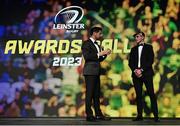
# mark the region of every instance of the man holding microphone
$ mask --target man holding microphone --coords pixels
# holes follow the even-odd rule
[[[90,37],[87,41],[83,42],[82,47],[81,46],[83,56],[85,60],[85,66],[84,64],[83,74],[85,78],[86,88],[85,111],[86,109],[86,119],[87,121],[106,120],[110,120],[110,118],[104,116],[101,111],[100,106],[100,100],[99,102],[100,94],[100,62],[104,60],[111,52],[111,49],[103,50],[102,46],[101,48],[96,41],[97,40],[99,40],[102,36],[102,28],[100,27],[92,27],[90,31]],[[91,108],[92,105],[92,103],[95,111],[95,116],[93,116],[93,112]]]

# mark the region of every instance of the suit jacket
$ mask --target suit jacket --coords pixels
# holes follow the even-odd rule
[[[154,61],[154,54],[152,46],[150,44],[146,44],[146,42],[143,46],[143,47],[141,55],[141,69],[143,69],[142,75],[145,76],[153,76],[154,72],[153,73],[152,65]],[[129,67],[131,68],[132,72],[132,77],[136,77],[135,72],[134,74],[134,70],[138,68],[138,46],[136,46],[132,48],[130,53],[129,60]]]
[[[83,41],[82,48],[81,46],[83,56],[85,60],[85,66],[84,64],[83,74],[86,75],[100,75],[100,62],[104,60],[107,57],[105,56],[100,56],[99,59],[97,54],[98,52],[93,42],[90,39],[88,40],[84,42]],[[98,44],[99,48],[101,47]]]

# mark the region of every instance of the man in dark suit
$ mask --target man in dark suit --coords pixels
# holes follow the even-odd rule
[[[100,27],[92,27],[90,31],[90,36],[91,36],[88,41],[83,42],[82,47],[82,53],[85,60],[85,66],[84,64],[83,74],[85,78],[86,88],[86,101],[85,99],[86,118],[87,121],[106,120],[110,120],[110,118],[104,116],[101,111],[100,106],[100,100],[99,102],[100,94],[100,62],[104,60],[108,54],[109,55],[111,52],[111,50],[107,49],[108,50],[104,50],[97,44],[96,40],[99,40],[102,36],[102,28]],[[91,105],[93,104],[95,112],[95,117],[93,116],[93,112],[91,108]]]
[[[143,83],[145,84],[147,91],[148,95],[150,96],[151,104],[151,108],[154,115],[154,121],[157,122],[159,121],[158,113],[157,100],[157,99],[154,92],[153,83],[153,76],[154,74],[152,66],[154,59],[154,55],[152,46],[149,44],[144,43],[145,34],[141,31],[139,31],[134,35],[137,45],[131,49],[129,60],[129,67],[131,68],[132,72],[132,76],[134,87],[136,92],[137,110],[137,117],[133,120],[135,121],[139,121],[143,120],[142,113],[143,109],[142,94],[142,89]]]

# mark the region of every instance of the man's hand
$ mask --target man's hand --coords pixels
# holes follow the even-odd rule
[[[109,49],[107,49],[107,55],[111,54],[111,50]]]
[[[136,76],[139,78],[142,76],[142,72],[141,69],[135,69],[135,71],[134,71]]]
[[[111,52],[111,50],[109,49],[105,50],[104,50],[100,52],[99,51],[99,56],[109,55]]]

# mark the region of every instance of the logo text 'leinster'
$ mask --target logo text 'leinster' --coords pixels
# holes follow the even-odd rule
[[[83,17],[84,13],[83,9],[81,7],[77,6],[70,6],[65,8],[64,8],[58,12],[54,18],[54,22],[53,29],[66,29],[66,32],[77,32],[82,29],[84,29],[84,25],[85,24],[79,23]]]

